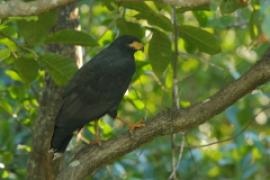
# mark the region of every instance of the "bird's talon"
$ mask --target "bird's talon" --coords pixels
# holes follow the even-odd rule
[[[145,123],[140,123],[142,122],[138,123],[137,123],[130,126],[129,127],[128,129],[131,134],[134,133],[135,130],[139,128],[145,127]]]
[[[129,127],[129,130],[132,131],[133,131],[139,128],[145,127],[145,124],[143,123],[139,124],[135,124]]]
[[[87,144],[92,145],[96,145],[101,146],[102,144],[103,143],[99,140],[94,140],[96,141],[92,141]]]

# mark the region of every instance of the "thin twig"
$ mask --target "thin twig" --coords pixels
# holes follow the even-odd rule
[[[172,98],[173,104],[173,108],[180,110],[179,101],[179,95],[178,90],[179,92],[178,85],[178,55],[179,51],[178,46],[178,29],[176,12],[176,8],[174,7],[172,7],[172,18],[174,31],[173,34],[174,54],[175,52],[174,57],[172,62],[173,76],[173,81],[172,94],[173,100]],[[171,143],[171,166],[172,170],[171,174],[168,179],[171,180],[176,180],[177,178],[176,174],[177,166],[176,155],[177,151],[175,139],[176,139],[176,136],[173,132],[170,137]],[[179,163],[180,159],[178,159],[178,161]]]
[[[183,155],[185,144],[185,134],[183,134],[181,144],[179,148],[179,153],[176,165],[175,166],[175,170],[177,170],[179,166]],[[172,178],[176,177],[176,171],[172,171],[172,172],[168,179],[174,179]]]
[[[231,141],[239,137],[254,121],[252,120],[256,119],[257,116],[269,109],[270,109],[270,107],[268,106],[266,107],[265,107],[254,115],[255,116],[251,118],[240,131],[233,135],[227,138],[220,140],[212,142],[207,144],[199,145],[191,145],[189,148],[193,149],[200,148],[208,147],[209,146],[222,143]]]

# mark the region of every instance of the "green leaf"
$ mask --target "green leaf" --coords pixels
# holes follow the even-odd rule
[[[38,16],[38,20],[35,21],[31,20],[30,21],[26,20],[20,20],[17,22],[19,30],[19,34],[24,37],[25,41],[30,45],[35,45],[41,43],[47,36],[49,32],[49,31],[56,22],[57,19],[57,15],[56,11],[49,11],[51,12],[47,12]]]
[[[122,3],[123,6],[129,9],[131,9],[135,10],[139,12],[143,12],[152,11],[151,8],[144,3],[129,2],[126,2]]]
[[[151,40],[149,44],[149,60],[155,74],[160,78],[167,67],[173,57],[173,52],[171,48],[171,42],[167,35],[164,33],[160,31],[152,29],[153,33],[152,39]]]
[[[260,12],[261,11],[255,10],[254,10],[251,15],[250,18],[249,23],[249,27],[248,25],[249,29],[250,35],[252,39],[256,39],[261,30],[262,18]]]
[[[18,59],[16,59],[15,66],[19,76],[21,77],[24,82],[29,83],[33,81],[37,77],[38,73],[39,66],[37,62],[34,59],[22,57]]]
[[[157,13],[144,3],[137,3],[127,2],[129,3],[124,3],[124,6],[130,9],[136,10],[140,13],[135,16],[138,19],[145,19],[150,25],[157,26],[162,29],[167,31],[171,31],[172,29],[172,25],[170,19],[160,13]]]
[[[0,61],[5,59],[9,57],[11,53],[9,49],[5,48],[1,49],[0,50]]]
[[[236,23],[236,21],[235,17],[226,15],[212,19],[209,19],[207,25],[209,27],[216,29],[227,29],[229,25],[230,27],[231,25]]]
[[[77,69],[75,63],[75,62],[73,59],[59,55],[51,53],[47,53],[39,57],[41,58],[39,59],[42,64],[45,67],[52,78],[58,85],[65,85],[68,81],[73,75],[75,73]]]
[[[140,25],[139,24],[126,21],[123,19],[118,19],[116,23],[117,23],[117,27],[119,28],[121,36],[122,35],[133,35],[139,38],[142,38],[144,35],[144,31]]]
[[[23,82],[23,81],[19,75],[18,74],[18,73],[12,70],[7,70],[6,69],[5,74],[11,78],[12,79],[16,81],[20,81]]]
[[[224,13],[231,13],[240,8],[244,7],[247,4],[244,2],[239,1],[241,0],[223,0],[220,5],[221,12]]]
[[[16,43],[7,38],[1,38],[0,41],[0,46],[2,44],[9,48],[9,50],[14,51],[18,50],[17,49],[17,45],[15,44]]]
[[[177,8],[176,12],[181,14],[187,11],[191,11],[196,12],[194,11],[199,11],[208,10],[206,11],[210,10],[209,4],[202,4],[204,5],[195,6],[191,6],[179,8]]]
[[[180,37],[181,37],[186,41],[199,49],[200,51],[205,52],[209,54],[215,54],[219,52],[220,52],[221,49],[218,40],[213,34],[209,33],[209,32],[197,27],[184,25],[179,28]]]
[[[13,109],[11,105],[7,102],[3,100],[1,100],[0,104],[0,108],[7,112],[9,114],[13,114]]]
[[[172,31],[172,25],[170,21],[167,17],[160,14],[158,14],[152,11],[153,12],[141,13],[137,15],[136,16],[137,19],[146,19],[149,24],[160,27],[161,28],[164,30],[168,31]]]
[[[5,24],[0,24],[0,31],[1,31],[8,27],[9,26],[3,25]]]
[[[206,13],[203,11],[194,11],[193,14],[196,18],[199,23],[200,28],[201,27],[204,27],[208,25],[208,17],[207,13]]]
[[[74,30],[70,29],[66,29],[66,30],[59,31],[51,35],[46,39],[46,43],[59,43],[71,45],[75,45],[90,46],[95,46],[97,45],[97,41],[91,36],[88,34],[84,32]]]

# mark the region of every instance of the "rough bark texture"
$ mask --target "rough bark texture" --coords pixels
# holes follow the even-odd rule
[[[39,115],[35,122],[34,122],[32,134],[32,150],[28,166],[28,179],[39,180],[49,180],[53,179],[59,168],[61,163],[61,161],[56,164],[55,162],[52,162],[52,158],[48,152],[50,145],[50,141],[53,131],[55,117],[59,109],[61,102],[61,93],[62,89],[56,86],[52,80],[47,76],[45,84],[45,88],[40,101]],[[52,31],[58,31],[62,29],[69,28],[76,28],[78,25],[78,14],[75,8],[75,4],[71,4],[60,10],[58,22]],[[65,55],[77,60],[76,49],[72,46],[67,46],[51,45],[47,47],[49,51],[56,53]]]
[[[212,1],[210,0],[156,0],[162,2],[163,2],[167,4],[179,7],[190,7],[203,5],[208,4]],[[156,1],[154,0],[116,0],[119,2],[135,2],[152,1]]]
[[[33,1],[25,2],[21,0],[12,0],[0,3],[0,18],[5,18],[13,16],[25,16],[36,15],[55,8],[65,5],[72,2],[74,2],[77,0],[37,0]],[[168,4],[173,5],[180,7],[186,7],[197,6],[210,3],[210,0],[159,0],[161,1]],[[118,0],[116,1],[122,2],[126,2],[130,1],[135,2],[152,1],[154,0]]]
[[[102,144],[102,146],[84,146],[63,169],[57,177],[58,180],[79,180],[84,178],[88,175],[91,174],[103,166],[115,160],[159,136],[166,135],[195,127],[223,111],[239,99],[259,86],[269,81],[270,79],[270,49],[263,58],[239,79],[232,82],[207,100],[188,109],[182,110],[170,109],[155,116],[155,117],[148,121],[146,127],[138,129],[131,137],[128,133],[120,136],[118,138],[110,140]]]
[[[8,1],[0,3],[0,18],[4,18],[12,16],[23,16],[36,15],[55,8],[65,5],[74,1],[76,0],[39,0],[27,2],[25,2],[21,0],[11,0],[9,1]]]

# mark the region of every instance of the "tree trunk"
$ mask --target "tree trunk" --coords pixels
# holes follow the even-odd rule
[[[29,160],[28,165],[28,179],[35,180],[50,180],[54,179],[60,168],[62,163],[62,160],[55,162],[52,161],[52,158],[48,152],[53,131],[55,117],[59,109],[61,102],[61,94],[62,88],[57,87],[49,76],[46,75],[45,88],[43,92],[39,103],[40,107],[38,116],[34,123],[32,133],[32,149]],[[64,7],[59,10],[58,22],[52,30],[53,32],[69,28],[77,28],[78,24],[78,11],[74,3]],[[78,64],[82,64],[78,61],[82,60],[78,57],[82,57],[76,53],[80,53],[76,48],[72,46],[54,45],[50,45],[46,48],[51,52],[68,56],[76,60]]]

